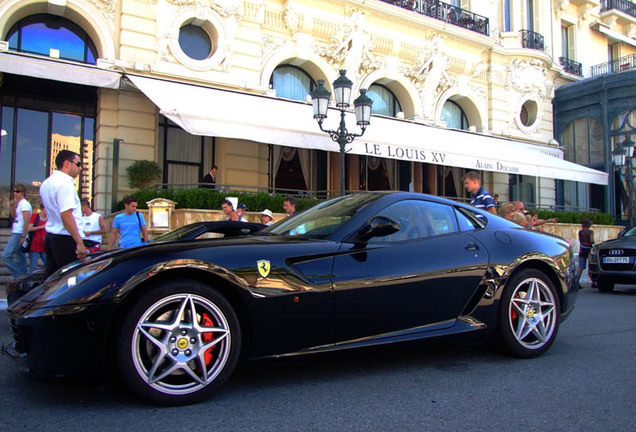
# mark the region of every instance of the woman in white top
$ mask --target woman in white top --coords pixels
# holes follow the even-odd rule
[[[10,213],[14,220],[12,227],[12,233],[8,241],[2,254],[2,259],[15,279],[27,273],[27,263],[26,256],[20,249],[28,233],[28,225],[32,210],[31,204],[25,199],[26,187],[22,184],[18,183],[13,186],[14,199],[10,200]]]

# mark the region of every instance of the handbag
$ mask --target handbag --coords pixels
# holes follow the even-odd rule
[[[22,253],[28,253],[30,250],[31,245],[33,240],[34,232],[32,231],[27,233],[27,235],[20,249]],[[40,220],[40,216],[38,213],[37,215],[33,225],[34,227],[38,226]]]

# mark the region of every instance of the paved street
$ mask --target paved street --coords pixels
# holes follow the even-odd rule
[[[627,287],[609,296],[587,288],[580,293],[577,309],[561,328],[558,339],[547,355],[535,360],[518,360],[494,354],[485,346],[475,343],[422,343],[274,362],[240,369],[216,397],[198,405],[178,408],[159,408],[141,403],[116,384],[105,386],[34,381],[21,376],[9,358],[0,357],[0,431],[110,431],[117,430],[148,431],[369,431],[394,429],[400,431],[501,431],[524,430],[559,431],[623,431],[636,429],[636,408],[634,360],[636,356],[636,287]],[[9,340],[5,318],[0,321],[0,342]]]

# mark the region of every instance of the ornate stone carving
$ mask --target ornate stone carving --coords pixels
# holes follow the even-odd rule
[[[241,18],[241,0],[218,0],[214,1],[210,0],[163,0],[168,3],[179,8],[188,7],[194,7],[198,10],[204,10],[208,8],[216,12],[220,16],[225,18],[233,16],[238,20]],[[151,0],[152,4],[157,4],[161,0]],[[108,1],[110,0],[100,0],[102,1]],[[95,1],[101,1],[99,0],[92,0]]]
[[[436,35],[427,41],[424,49],[419,52],[412,65],[402,68],[401,72],[412,81],[416,88],[418,88],[422,103],[422,111],[424,116],[428,118],[432,118],[434,114],[434,104],[439,95],[452,86],[454,82],[447,72],[450,66],[449,58],[444,51],[444,42],[441,35]]]
[[[93,5],[97,8],[108,21],[112,23],[115,18],[116,6],[116,0],[90,0]]]
[[[331,43],[327,46],[314,46],[315,51],[321,56],[328,58],[329,63],[336,69],[343,69],[347,70],[349,78],[354,82],[359,80],[363,73],[368,73],[383,66],[383,62],[372,54],[374,48],[372,36],[365,30],[366,26],[366,22],[363,13],[359,11],[352,12],[347,21],[341,28],[339,32],[331,37]]]
[[[547,90],[546,86],[547,78],[546,70],[543,66],[542,61],[536,59],[526,60],[514,59],[506,68],[506,82],[505,80],[506,89],[516,91],[520,93],[537,95],[541,98],[545,97]]]
[[[267,36],[263,36],[261,42],[262,58],[266,58],[268,54],[282,47],[286,43],[283,39]]]
[[[303,26],[304,22],[304,16],[297,11],[293,8],[288,7],[285,12],[285,24],[288,30],[293,34],[298,33]]]

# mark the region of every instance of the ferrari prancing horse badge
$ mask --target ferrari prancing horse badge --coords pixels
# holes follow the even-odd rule
[[[270,262],[271,261],[265,260],[259,260],[258,262],[257,260],[257,265],[258,273],[264,278],[265,278],[269,275],[271,267]]]

